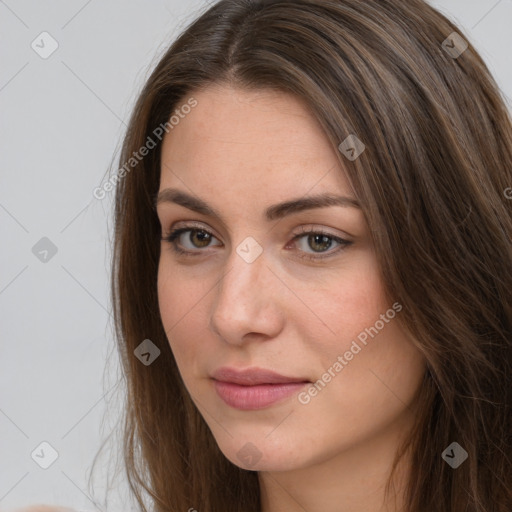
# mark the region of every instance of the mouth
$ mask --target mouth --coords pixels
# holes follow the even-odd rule
[[[287,377],[268,370],[257,368],[252,368],[242,371],[224,367],[214,372],[212,378],[215,389],[220,398],[228,405],[234,408],[242,410],[254,410],[261,409],[282,401],[299,391],[311,381],[304,378]]]

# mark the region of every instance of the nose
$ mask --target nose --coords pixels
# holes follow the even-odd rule
[[[244,343],[250,338],[258,337],[266,339],[277,336],[283,327],[284,317],[284,312],[280,305],[285,288],[270,267],[264,251],[253,261],[249,264],[234,250],[226,264],[226,271],[214,291],[215,297],[212,307],[210,321],[210,329],[228,343],[239,345]]]

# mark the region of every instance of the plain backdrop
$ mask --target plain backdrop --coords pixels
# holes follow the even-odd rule
[[[112,192],[100,201],[93,196],[93,189],[103,182],[108,166],[117,161],[117,151],[135,98],[159,57],[180,31],[208,5],[204,0],[0,0],[0,138],[1,142],[0,231],[2,242],[0,256],[0,512],[36,503],[59,504],[82,510],[105,510],[117,512],[129,511],[124,474],[114,482],[107,481],[106,470],[117,453],[108,453],[96,467],[95,498],[103,499],[106,485],[112,485],[107,504],[100,501],[94,506],[88,482],[93,457],[118,421],[120,403],[115,391],[119,370],[112,331],[109,280]],[[512,0],[437,0],[430,2],[453,20],[480,52],[507,98],[512,97],[512,71],[510,52],[512,45]]]

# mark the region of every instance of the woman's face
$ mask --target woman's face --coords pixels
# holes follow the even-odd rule
[[[316,120],[298,99],[285,93],[240,90],[217,86],[192,94],[198,105],[181,110],[180,120],[163,140],[159,211],[163,237],[177,229],[187,229],[175,236],[174,243],[162,240],[158,276],[158,293],[161,318],[184,383],[226,458],[244,469],[281,471],[304,468],[364,445],[377,447],[377,440],[394,440],[407,422],[408,408],[423,376],[424,359],[403,333],[397,320],[403,305],[387,298],[364,216],[336,155]],[[236,384],[228,373],[212,378],[222,366],[242,372],[249,369],[269,370],[296,382],[277,383],[263,373]],[[325,195],[345,197],[322,206],[305,201]]]

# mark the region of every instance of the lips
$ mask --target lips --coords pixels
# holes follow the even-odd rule
[[[278,374],[272,371],[254,367],[240,371],[233,368],[223,367],[212,373],[212,378],[218,381],[247,386],[262,384],[282,384],[291,383],[310,382],[307,378],[299,377],[301,378],[288,377]]]
[[[218,396],[228,405],[239,410],[255,410],[264,408],[281,401],[302,389],[309,381],[304,378],[287,377],[268,370],[257,368],[251,368],[241,371],[225,367],[214,372],[212,376],[214,386]]]

